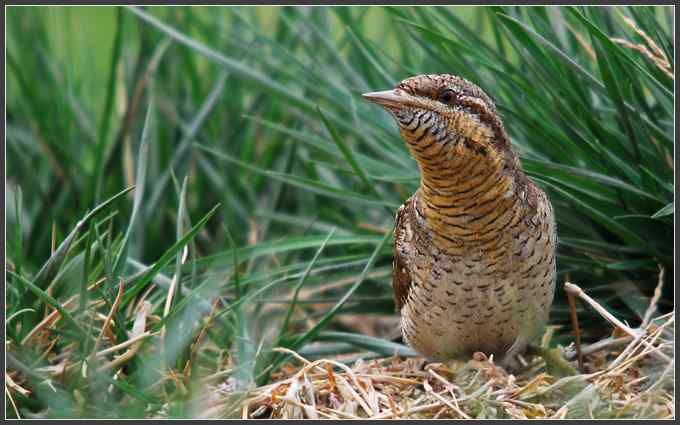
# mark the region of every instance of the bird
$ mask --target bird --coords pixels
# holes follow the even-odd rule
[[[413,350],[434,361],[470,358],[480,352],[490,356],[500,365],[517,365],[516,355],[523,353],[529,344],[541,334],[547,322],[555,291],[557,230],[553,207],[547,195],[524,171],[492,99],[474,83],[452,74],[429,74],[405,78],[394,89],[362,94],[365,99],[384,108],[396,122],[401,136],[420,170],[420,183],[416,192],[401,205],[396,212],[394,236],[395,241],[392,282],[396,308],[399,312],[403,339]]]

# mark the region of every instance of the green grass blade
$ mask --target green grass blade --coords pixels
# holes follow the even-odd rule
[[[153,277],[177,255],[198,232],[203,226],[216,212],[220,205],[219,204],[214,207],[199,221],[188,231],[186,235],[176,242],[140,277],[135,281],[130,289],[126,293],[123,298],[122,305],[127,305],[148,283],[152,281]]]
[[[670,215],[674,213],[674,202],[670,202],[651,216],[654,219],[664,217]]]
[[[80,230],[95,216],[115,201],[122,197],[135,188],[134,186],[125,189],[97,206],[82,219],[77,224],[68,236],[62,242],[57,249],[49,259],[43,266],[34,278],[32,282],[37,287],[44,287],[56,274],[63,263],[72,244]]]
[[[673,92],[656,78],[650,74],[648,70],[643,67],[636,61],[631,58],[623,49],[615,43],[595,25],[575,8],[569,6],[566,10],[584,24],[591,34],[602,42],[606,49],[615,57],[621,58],[627,63],[635,68],[643,75],[644,75],[660,89],[664,94],[670,98],[673,98]]]
[[[84,330],[80,326],[73,316],[55,299],[39,287],[10,270],[6,272],[14,278],[14,281],[26,287],[44,303],[56,309],[66,321],[67,321],[82,334],[84,334]]]
[[[406,357],[416,357],[419,355],[412,349],[402,344],[395,343],[387,340],[366,335],[353,333],[332,331],[323,331],[318,334],[316,340],[321,341],[344,342],[356,347],[370,351],[385,356],[392,356],[396,355]]]
[[[116,95],[115,90],[118,66],[121,55],[123,40],[124,26],[123,11],[121,7],[116,10],[116,31],[113,44],[114,43],[109,70],[109,74],[105,104],[100,121],[100,126],[98,136],[97,146],[93,171],[90,181],[94,183],[95,187],[91,188],[91,192],[95,200],[98,198],[96,183],[98,174],[103,160],[111,122],[113,106]]]
[[[217,157],[263,175],[304,189],[318,194],[335,198],[351,202],[357,202],[372,205],[380,205],[395,208],[397,207],[396,203],[380,200],[318,182],[318,181],[304,178],[288,174],[265,170],[259,168],[243,162],[223,153],[201,145],[195,145],[200,149]]]
[[[120,249],[116,255],[112,265],[112,271],[114,275],[118,275],[122,272],[122,268],[125,264],[128,253],[130,236],[138,221],[138,215],[144,193],[149,159],[150,139],[150,123],[153,105],[151,101],[148,106],[140,144],[137,162],[136,181],[135,187],[136,187],[132,210],[128,226],[124,235]]]
[[[364,185],[367,190],[374,194],[378,198],[382,198],[373,185],[370,181],[365,171],[361,167],[357,161],[351,149],[345,141],[345,140],[340,137],[337,131],[326,118],[321,109],[317,107],[317,110],[332,139],[340,150],[345,158]]]
[[[316,323],[314,327],[299,337],[291,344],[291,348],[295,349],[299,347],[316,336],[321,329],[328,323],[349,299],[364,281],[368,273],[372,268],[378,256],[392,236],[392,232],[388,232],[384,237],[380,243],[376,247],[366,263],[366,265],[354,284],[350,287],[339,301]]]
[[[308,265],[295,288],[294,287],[293,295],[280,329],[279,335],[284,335],[287,330],[292,314],[296,306],[300,289],[303,287],[312,269],[316,263],[321,253],[325,248],[328,242],[333,236],[337,228],[333,228],[319,247],[314,256]]]

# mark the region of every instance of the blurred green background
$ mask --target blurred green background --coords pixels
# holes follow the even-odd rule
[[[552,344],[572,341],[562,284],[569,278],[623,321],[640,322],[663,268],[665,283],[659,309],[672,310],[673,148],[673,9],[669,7],[168,7],[125,8],[101,7],[7,7],[7,335],[13,370],[53,366],[65,357],[74,369],[59,378],[58,397],[39,389],[51,370],[27,378],[35,396],[16,395],[25,412],[49,411],[50,416],[141,416],[148,405],[190,399],[167,375],[184,372],[184,386],[224,369],[241,386],[265,383],[288,357],[270,348],[283,345],[311,357],[346,354],[348,360],[408,351],[399,342],[391,289],[391,233],[395,209],[418,187],[418,172],[388,114],[361,100],[361,92],[388,89],[407,76],[428,73],[454,73],[477,83],[495,100],[527,173],[551,196],[559,224],[558,289],[550,323],[560,326]],[[136,356],[117,371],[114,395],[101,395],[97,390],[111,383],[113,371],[94,374],[76,397],[73,390],[84,383],[78,367],[88,360],[102,325],[99,316],[115,310],[112,332],[118,342],[126,340],[143,299],[152,303],[147,326],[157,343],[146,343]],[[611,333],[609,325],[589,308],[578,307],[586,338],[595,339]],[[64,309],[74,320],[61,320],[47,332],[38,325],[53,309]],[[111,413],[106,406],[123,400],[135,408]],[[167,392],[161,397],[152,390],[161,381]],[[121,281],[124,285],[120,304],[113,303]],[[99,205],[103,207],[77,227],[78,222]],[[107,403],[77,404],[79,398]],[[134,191],[114,196],[134,184]]]

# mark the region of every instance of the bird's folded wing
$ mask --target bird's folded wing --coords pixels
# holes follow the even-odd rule
[[[404,238],[406,231],[406,226],[411,225],[408,222],[410,216],[409,209],[413,207],[410,198],[398,209],[395,220],[395,244],[393,266],[393,285],[396,310],[400,311],[407,299],[411,286],[411,280],[408,263],[404,255],[405,249],[404,242]]]

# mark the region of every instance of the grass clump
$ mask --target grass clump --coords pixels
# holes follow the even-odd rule
[[[646,335],[638,340],[610,338],[589,346],[585,372],[578,372],[571,366],[555,374],[554,362],[565,362],[575,355],[573,347],[548,349],[549,335],[543,339],[542,357],[529,357],[520,373],[511,374],[481,354],[468,362],[426,363],[424,359],[394,356],[366,361],[359,360],[350,364],[327,358],[310,361],[293,352],[296,365],[288,363],[274,382],[244,394],[236,401],[230,397],[229,382],[210,387],[201,401],[201,418],[234,417],[246,419],[265,418],[288,419],[436,419],[489,419],[625,419],[674,419],[673,360],[658,360],[652,353],[665,352],[672,357],[674,313],[656,317],[641,331]],[[556,353],[546,354],[550,349]]]

